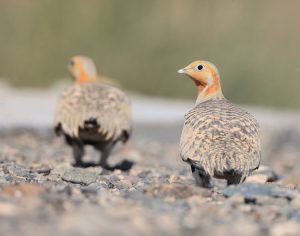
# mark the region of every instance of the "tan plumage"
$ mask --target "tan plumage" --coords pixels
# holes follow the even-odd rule
[[[55,118],[55,123],[58,124],[60,123],[64,131],[73,137],[79,137],[79,130],[84,128],[85,122],[92,118],[100,125],[98,132],[101,133],[106,140],[115,139],[121,135],[124,130],[130,130],[131,125],[130,116],[129,100],[121,90],[98,82],[90,82],[92,83],[79,84],[75,84],[64,92],[62,94],[59,101]]]
[[[254,170],[260,165],[260,148],[259,125],[253,116],[247,112],[231,103],[223,96],[219,80],[219,75],[215,66],[208,62],[198,60],[179,72],[187,74],[195,81],[198,89],[198,97],[196,106],[185,115],[185,121],[180,142],[180,154],[183,160],[191,164],[192,170],[198,184],[205,187],[211,187],[211,177],[222,178],[227,179],[227,184],[236,184],[242,182]]]
[[[55,126],[57,133],[64,133],[67,143],[73,147],[75,160],[77,165],[82,165],[82,157],[84,153],[83,146],[86,144],[91,144],[102,153],[100,165],[107,167],[106,159],[114,145],[119,141],[127,141],[131,131],[131,117],[130,102],[127,96],[119,89],[107,84],[103,83],[98,79],[95,67],[91,59],[84,57],[75,57],[71,59],[70,68],[70,74],[75,80],[75,84],[62,93],[58,102],[55,115]]]

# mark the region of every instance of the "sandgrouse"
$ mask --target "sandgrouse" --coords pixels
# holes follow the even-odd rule
[[[57,104],[55,115],[55,130],[58,135],[63,134],[68,144],[72,147],[76,166],[83,166],[84,145],[91,145],[97,150],[101,152],[101,158],[99,164],[104,168],[108,169],[107,159],[112,149],[118,141],[126,142],[129,138],[131,131],[131,115],[130,102],[128,98],[120,89],[104,83],[99,78],[94,63],[90,58],[82,56],[75,56],[69,62],[68,67],[71,77],[75,81],[73,85],[62,93]]]
[[[233,104],[225,98],[222,93],[219,74],[216,66],[207,61],[195,61],[186,67],[178,71],[178,73],[185,74],[191,78],[195,83],[198,91],[198,95],[195,107],[186,114],[180,142],[180,154],[182,159],[190,165],[197,185],[209,188],[212,187],[212,177],[222,179],[226,179],[228,185],[242,183],[250,173],[259,167],[261,158],[260,149],[260,136],[259,125],[255,118],[247,112]]]

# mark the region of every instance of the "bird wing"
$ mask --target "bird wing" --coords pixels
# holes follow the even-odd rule
[[[249,166],[249,170],[257,168],[260,162],[260,146],[259,127],[258,123],[252,115],[242,109],[235,106],[227,100],[223,98],[224,99],[213,99],[199,104],[185,115],[185,121],[182,132],[180,144],[180,155],[184,161],[208,162],[212,161],[210,159],[215,158],[216,165],[221,165],[226,160],[232,160],[233,164],[238,165],[239,160],[235,159],[244,158]],[[206,164],[211,165],[211,163]]]
[[[79,128],[84,128],[85,121],[96,120],[99,127],[98,133],[102,133],[106,140],[117,138],[121,135],[123,131],[131,132],[131,119],[130,102],[128,98],[121,90],[106,84],[102,84],[98,82],[93,83],[76,84],[63,92],[58,102],[55,114],[55,127],[61,126],[64,132],[73,137],[78,137],[79,133]]]

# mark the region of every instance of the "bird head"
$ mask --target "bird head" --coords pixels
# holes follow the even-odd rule
[[[71,78],[75,80],[75,82],[80,83],[90,82],[97,81],[98,77],[96,67],[92,59],[89,58],[84,56],[75,56],[73,57],[72,57],[68,64],[68,68]]]
[[[213,97],[223,96],[220,83],[220,79],[218,71],[215,65],[207,61],[203,61],[199,60],[194,62],[193,62],[184,68],[179,70],[178,69],[178,73],[188,75],[195,83],[197,87],[198,91],[198,99],[202,100],[206,100]]]

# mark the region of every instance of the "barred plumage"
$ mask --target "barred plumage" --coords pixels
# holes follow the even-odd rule
[[[63,92],[58,103],[55,118],[56,125],[60,124],[65,133],[73,137],[79,137],[80,129],[84,129],[86,123],[92,119],[94,119],[99,125],[98,133],[102,135],[105,140],[116,139],[125,131],[130,132],[131,127],[129,100],[125,94],[120,90],[111,86],[97,82],[90,82],[92,83],[79,84],[75,84],[64,92]]]
[[[191,164],[193,173],[198,184],[207,187],[211,187],[211,177],[222,178],[227,179],[227,184],[236,184],[242,182],[254,170],[260,165],[260,148],[259,125],[253,116],[247,112],[233,104],[223,97],[216,68],[207,62],[199,61],[191,64],[188,68],[193,68],[200,65],[207,68],[207,76],[211,70],[211,84],[206,83],[205,76],[199,78],[193,69],[193,75],[192,79],[196,80],[199,79],[201,84],[196,106],[185,115],[185,120],[180,142],[180,154],[183,160]],[[202,94],[209,89],[208,87],[213,85],[217,88],[210,93]],[[186,72],[189,76],[192,73]],[[202,73],[201,69],[198,73]]]
[[[75,78],[76,83],[62,93],[57,105],[55,116],[55,128],[58,134],[62,133],[65,135],[67,143],[73,147],[75,161],[77,165],[82,165],[82,158],[84,154],[84,145],[88,144],[92,145],[102,153],[100,163],[104,168],[108,167],[106,161],[113,146],[119,141],[127,141],[131,132],[131,117],[130,102],[127,96],[119,89],[107,84],[101,83],[101,80],[91,79],[87,79],[92,76],[86,71],[89,67],[94,74],[97,71],[90,65],[84,67],[81,63],[92,62],[83,57],[74,57],[72,61],[71,75],[80,74],[86,78]],[[79,68],[84,68],[79,72],[72,71]]]

